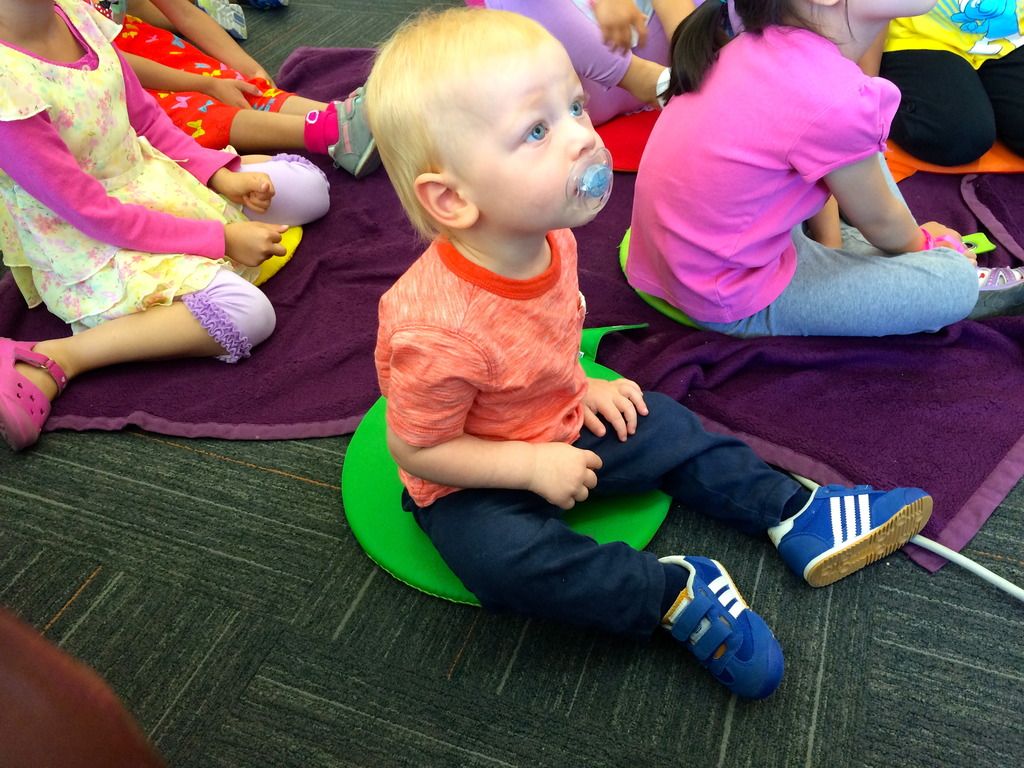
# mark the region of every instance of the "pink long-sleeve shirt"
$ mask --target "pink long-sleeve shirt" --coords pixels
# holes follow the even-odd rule
[[[182,218],[137,205],[123,203],[110,195],[98,181],[82,169],[44,112],[20,120],[0,121],[0,146],[17,149],[0,153],[0,168],[24,190],[89,237],[126,249],[154,253],[187,253],[221,259],[225,254],[224,225],[218,221],[205,221]],[[204,148],[177,128],[146,92],[124,58],[118,53],[124,79],[129,120],[134,130],[205,185],[216,171],[226,167],[236,171],[240,164],[239,157],[230,153]],[[80,60],[67,66],[85,69],[97,66],[97,56],[80,38],[73,26],[68,26],[88,51]]]

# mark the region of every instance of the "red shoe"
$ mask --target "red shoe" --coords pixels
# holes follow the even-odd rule
[[[50,401],[40,389],[16,370],[15,364],[20,362],[48,371],[56,383],[59,395],[66,387],[67,377],[59,365],[44,355],[32,351],[36,342],[18,342],[5,338],[0,338],[0,436],[15,452],[32,445],[38,440],[42,427],[50,413]]]

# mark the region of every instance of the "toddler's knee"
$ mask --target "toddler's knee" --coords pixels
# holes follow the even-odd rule
[[[221,274],[207,289],[208,298],[220,308],[240,335],[247,341],[249,346],[255,346],[268,338],[273,332],[276,326],[276,313],[272,304],[262,290],[238,275],[223,269]]]
[[[330,206],[330,186],[326,175],[308,159],[300,156],[294,156],[290,158],[291,164],[290,170],[294,194],[298,197],[294,219],[289,223],[304,224],[318,219],[326,214]]]
[[[941,292],[941,298],[933,304],[940,315],[936,320],[934,330],[966,318],[977,304],[979,289],[979,282],[977,269],[971,262],[959,254],[946,252],[937,258],[943,258],[942,267],[936,279],[936,289]]]
[[[232,363],[248,357],[252,348],[266,339],[273,331],[276,324],[276,314],[270,301],[260,290],[231,270],[222,267],[205,289],[184,296],[182,301],[207,333],[224,348],[224,353],[217,358]]]
[[[655,391],[644,391],[644,401],[648,409],[648,416],[644,420],[645,424],[644,429],[649,431],[654,427],[690,435],[695,428],[700,428],[700,421],[694,413],[673,398],[663,393]]]
[[[240,329],[249,340],[253,347],[269,338],[276,328],[276,312],[272,304],[265,294],[258,287],[250,285],[251,291],[247,306],[241,316],[240,325],[246,326]]]
[[[308,159],[297,155],[279,154],[268,161],[246,165],[245,170],[265,172],[270,177],[275,187],[275,195],[269,209],[263,213],[257,213],[246,209],[245,213],[250,219],[293,226],[302,225],[318,219],[326,214],[330,205],[330,186],[326,175]]]
[[[979,281],[977,269],[969,261],[966,268],[956,282],[956,291],[952,302],[955,306],[954,313],[959,320],[968,316],[977,304],[979,293]]]

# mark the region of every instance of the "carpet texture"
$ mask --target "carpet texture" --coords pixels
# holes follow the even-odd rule
[[[1024,317],[960,323],[935,334],[877,339],[791,338],[740,340],[681,327],[649,309],[625,283],[616,263],[616,246],[629,221],[633,176],[618,174],[612,203],[593,223],[579,230],[581,287],[588,298],[588,326],[648,322],[650,328],[609,338],[601,348],[601,362],[637,380],[644,388],[666,392],[693,409],[712,427],[746,438],[767,461],[823,482],[921,486],[935,496],[935,514],[923,533],[955,549],[963,547],[1021,476],[1024,465],[1024,401],[1006,395],[1024,390]],[[372,359],[377,298],[420,252],[383,171],[359,182],[336,172],[332,174],[332,214],[306,227],[305,240],[293,262],[264,287],[280,314],[277,332],[246,362],[233,368],[207,359],[123,366],[94,373],[74,384],[56,405],[48,429],[115,429],[131,424],[174,435],[252,439],[312,437],[350,432],[377,395]],[[371,51],[299,48],[280,69],[279,84],[314,98],[339,97],[364,80]],[[971,232],[979,225],[974,212],[964,204],[958,178],[919,174],[907,182],[907,198],[922,220],[936,218]],[[0,335],[40,339],[62,331],[45,311],[15,312],[16,291],[8,279],[0,288]],[[1013,210],[990,206],[1006,197],[982,184],[975,197],[987,200],[986,211],[1002,220]],[[944,562],[927,552],[909,551],[916,562],[934,570]]]

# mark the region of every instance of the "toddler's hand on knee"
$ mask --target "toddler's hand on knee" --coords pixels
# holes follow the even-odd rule
[[[538,494],[551,503],[565,510],[573,508],[577,502],[585,501],[597,483],[596,470],[603,466],[599,456],[591,451],[582,450],[565,443],[554,443],[535,444],[534,467],[528,490]]]
[[[633,381],[623,378],[612,381],[590,378],[588,382],[588,388],[584,400],[584,426],[598,437],[604,436],[606,429],[601,417],[612,427],[620,441],[625,441],[628,436],[635,433],[638,415],[648,415],[641,388]]]
[[[255,268],[271,257],[284,255],[286,251],[281,242],[283,232],[287,230],[287,225],[280,225],[252,221],[236,222],[225,225],[225,255],[234,262]]]

